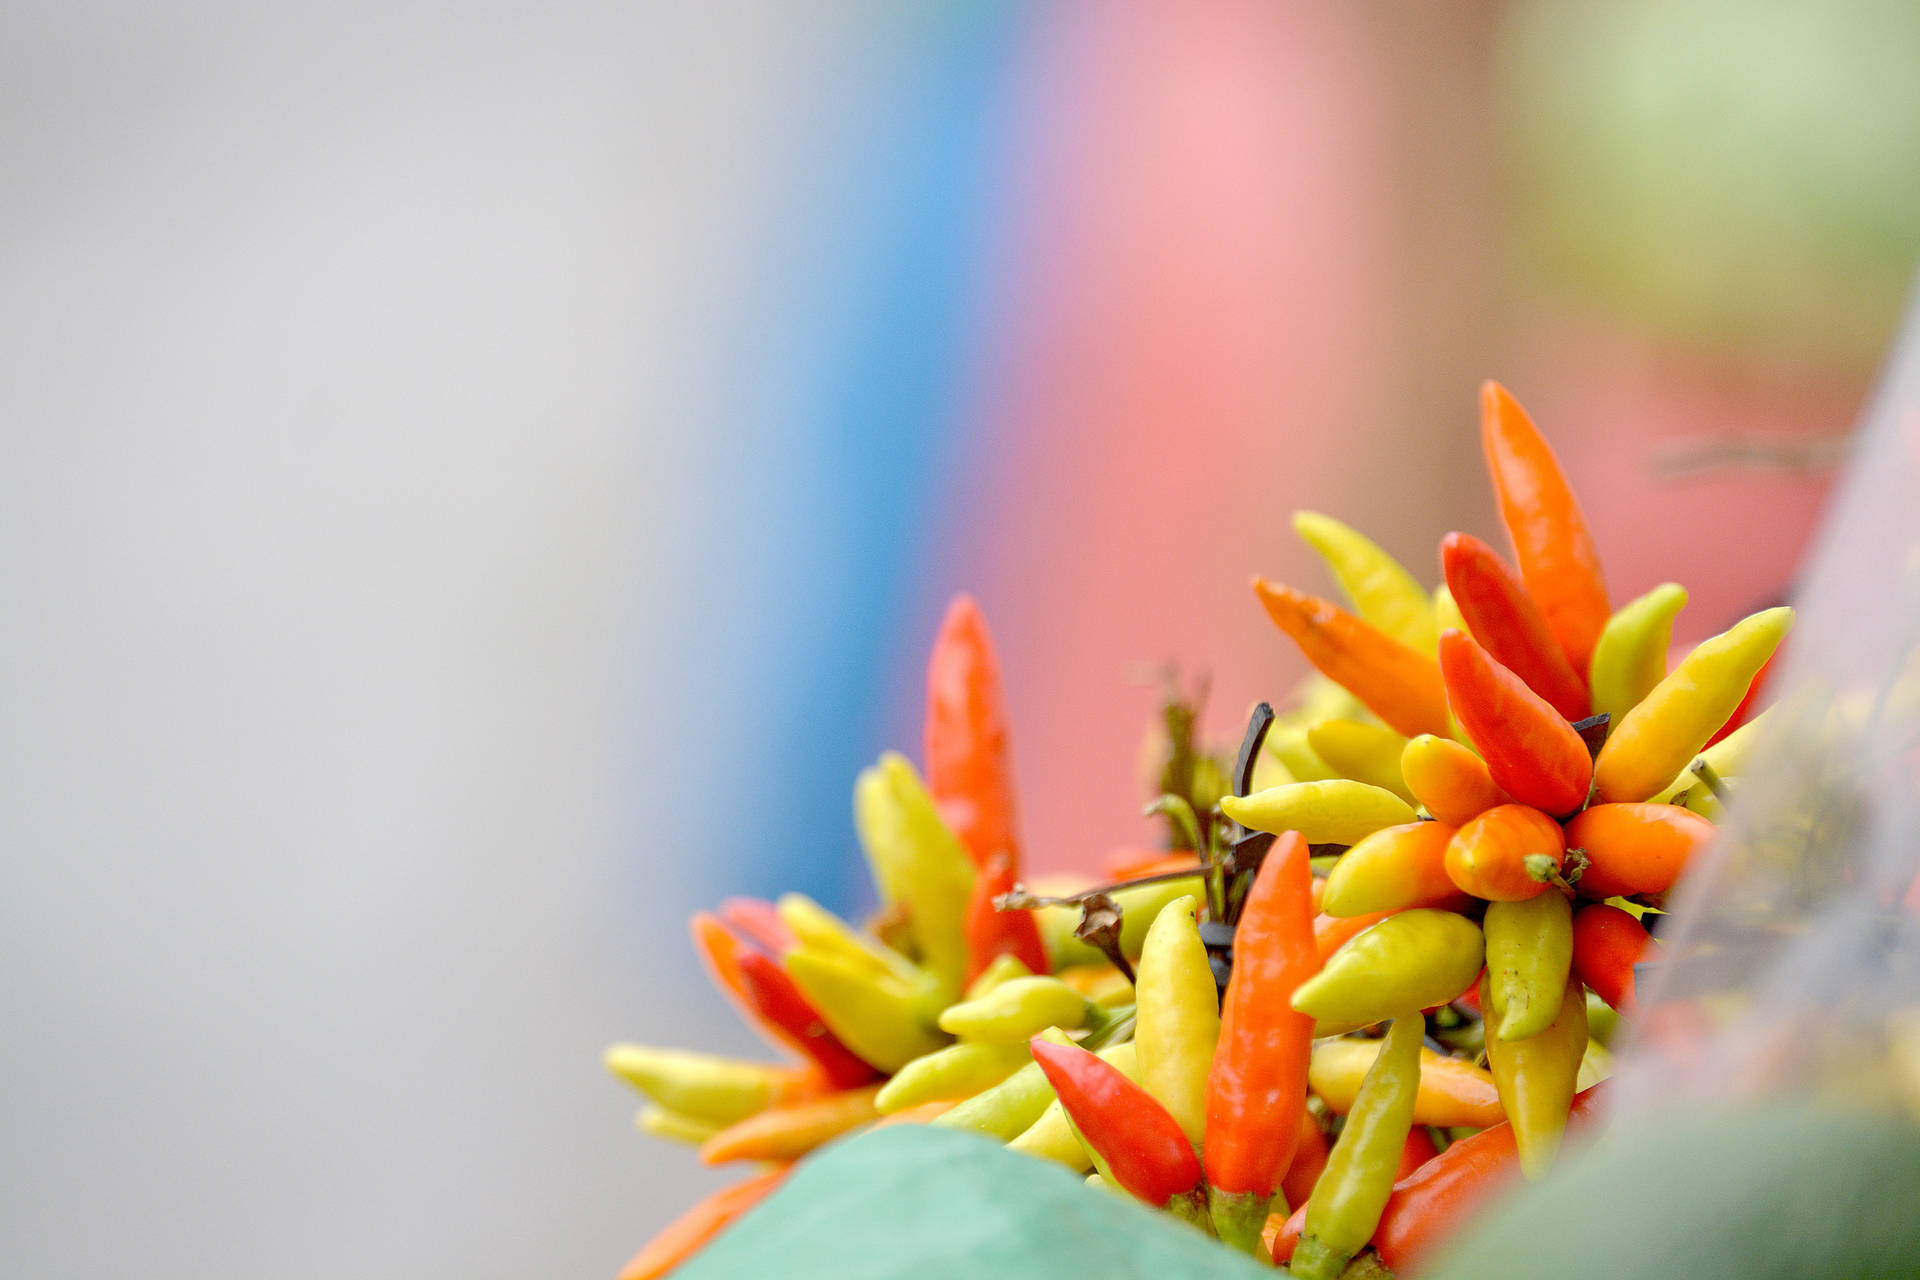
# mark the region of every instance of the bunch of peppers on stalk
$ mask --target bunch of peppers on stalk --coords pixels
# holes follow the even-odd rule
[[[1023,884],[1009,746],[993,646],[976,605],[960,596],[947,612],[930,661],[923,779],[905,758],[889,753],[857,779],[853,810],[880,904],[864,929],[801,897],[730,900],[692,920],[693,937],[717,984],[795,1065],[760,1064],[623,1044],[607,1051],[607,1066],[650,1098],[641,1128],[697,1147],[706,1162],[752,1162],[765,1170],[697,1206],[632,1259],[625,1280],[663,1275],[777,1186],[791,1164],[830,1139],[877,1123],[920,1122],[970,1132],[1065,1166],[1306,1278],[1412,1273],[1499,1187],[1548,1169],[1566,1133],[1594,1119],[1615,1021],[1633,1012],[1636,968],[1658,958],[1648,926],[1696,854],[1767,718],[1752,706],[1792,612],[1770,608],[1699,644],[1668,670],[1671,627],[1687,593],[1671,583],[1613,610],[1585,522],[1552,452],[1512,396],[1492,382],[1482,389],[1482,441],[1515,561],[1461,532],[1441,540],[1442,585],[1432,594],[1367,538],[1329,517],[1300,512],[1294,527],[1326,562],[1352,609],[1256,578],[1253,588],[1271,618],[1320,672],[1285,716],[1257,706],[1232,764],[1195,746],[1193,708],[1170,702],[1158,779],[1170,848],[1117,854],[1103,885]]]

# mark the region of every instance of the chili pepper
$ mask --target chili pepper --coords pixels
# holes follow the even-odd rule
[[[1150,925],[1166,905],[1182,896],[1203,893],[1201,878],[1196,877],[1124,887],[1112,891],[1110,895],[1122,913],[1119,943],[1121,951],[1131,960],[1138,958]],[[1071,965],[1106,964],[1106,958],[1098,949],[1073,936],[1082,916],[1078,907],[1048,907],[1035,913],[1047,948],[1056,969]]]
[[[1296,511],[1292,521],[1295,531],[1322,556],[1361,619],[1406,646],[1420,652],[1431,652],[1438,635],[1428,594],[1411,573],[1369,539],[1338,520],[1314,512]]]
[[[952,1045],[909,1062],[885,1084],[874,1101],[879,1114],[891,1114],[932,1100],[960,1101],[999,1084],[1031,1060],[1024,1043],[987,1041]]]
[[[1589,668],[1593,712],[1607,714],[1615,727],[1664,677],[1674,618],[1688,601],[1688,591],[1677,583],[1663,583],[1624,606],[1609,619],[1595,647]]]
[[[1282,1181],[1280,1200],[1287,1203],[1305,1205],[1326,1165],[1330,1148],[1324,1132],[1311,1110],[1302,1109],[1299,1136],[1293,1158]]]
[[[1728,720],[1710,737],[1707,744],[1709,748],[1738,730],[1753,716],[1758,702],[1765,693],[1772,675],[1779,663],[1784,644],[1772,653],[1754,677],[1740,703]]]
[[[1521,804],[1508,804],[1487,811],[1461,827],[1447,847],[1444,866],[1453,882],[1464,892],[1491,901],[1522,901],[1541,894],[1548,882],[1529,868],[1539,868],[1542,875],[1557,874],[1565,859],[1566,838],[1561,825],[1537,809]]]
[[[808,1072],[794,1068],[739,1061],[695,1052],[617,1043],[604,1052],[606,1068],[658,1104],[691,1119],[724,1126],[773,1105],[805,1097],[819,1089],[818,1081]]]
[[[1496,1036],[1485,1041],[1489,1064],[1515,1137],[1522,1171],[1530,1180],[1543,1176],[1559,1146],[1565,1129],[1588,1036],[1583,992],[1576,977],[1567,982],[1558,1013],[1546,1029],[1526,1040],[1504,1040]],[[1481,995],[1483,1006],[1490,1006],[1489,992],[1483,980]]]
[[[1037,1063],[1028,1062],[1002,1082],[962,1102],[932,1123],[936,1126],[980,1133],[1002,1142],[1016,1138],[1036,1123],[1053,1100],[1052,1090]],[[1066,1042],[1065,1033],[1058,1033],[1058,1040]]]
[[[1658,959],[1659,951],[1645,928],[1629,912],[1605,903],[1593,903],[1582,907],[1572,921],[1572,969],[1578,978],[1612,1008],[1631,1015],[1635,1005],[1635,966],[1650,957]]]
[[[1005,853],[1011,863],[1010,879],[1017,879],[1018,847],[1014,780],[998,663],[992,639],[976,601],[962,593],[951,600],[936,639],[929,662],[924,743],[928,790],[942,817],[980,869],[992,855]]]
[[[950,1000],[963,989],[967,963],[964,917],[975,879],[972,864],[957,838],[942,820],[911,764],[897,753],[885,753],[878,764],[888,788],[905,853],[901,869],[903,895],[926,969],[935,976],[937,992]]]
[[[1249,1252],[1256,1248],[1273,1197],[1292,1158],[1306,1101],[1306,1076],[1313,1029],[1312,1018],[1288,1007],[1296,988],[1320,967],[1312,933],[1311,880],[1307,842],[1297,831],[1281,835],[1267,853],[1245,901],[1235,935],[1233,970],[1224,995],[1221,1030],[1208,1077],[1204,1156],[1215,1228],[1222,1239]]]
[[[853,796],[853,809],[856,834],[867,862],[882,913],[892,909],[903,898],[903,869],[905,853],[887,784],[879,769],[871,766],[860,771],[856,778]]]
[[[1518,1173],[1518,1155],[1511,1126],[1503,1122],[1455,1142],[1395,1185],[1371,1242],[1381,1261],[1396,1274],[1416,1274],[1422,1264],[1459,1231],[1488,1200]],[[1571,1117],[1575,1124],[1590,1123],[1598,1109],[1599,1091],[1590,1089],[1575,1097]]]
[[[722,900],[717,909],[718,917],[728,926],[774,956],[782,956],[799,945],[797,937],[782,919],[775,904],[757,898],[734,897]]]
[[[1435,618],[1438,629],[1442,632],[1449,629],[1464,631],[1468,630],[1466,621],[1446,584],[1442,582],[1435,590],[1432,596]]]
[[[1411,803],[1413,798],[1401,774],[1400,762],[1407,739],[1385,726],[1349,719],[1327,719],[1312,725],[1307,732],[1307,739],[1315,754],[1339,775],[1380,787]]]
[[[1430,734],[1410,739],[1401,757],[1402,776],[1418,802],[1438,821],[1458,827],[1485,810],[1511,802],[1511,798],[1494,783],[1485,762],[1466,745]]]
[[[713,1164],[742,1160],[786,1162],[796,1160],[831,1140],[876,1119],[875,1098],[881,1086],[876,1084],[776,1106],[740,1120],[703,1143],[698,1154],[704,1163]]]
[[[1198,1223],[1206,1219],[1199,1158],[1176,1120],[1145,1090],[1093,1054],[1077,1046],[1054,1044],[1035,1036],[1030,1048],[1082,1138],[1104,1162],[1108,1177],[1141,1200]]]
[[[1396,1170],[1413,1122],[1414,1100],[1419,1086],[1424,1019],[1417,1014],[1395,1019],[1363,1084],[1312,1198],[1308,1201],[1303,1232],[1289,1264],[1294,1275],[1305,1280],[1333,1280],[1370,1238],[1393,1187]]]
[[[883,1115],[873,1123],[872,1128],[876,1129],[899,1124],[930,1124],[953,1109],[958,1104],[952,1100],[934,1100],[920,1103]]]
[[[779,1029],[780,1036],[816,1065],[829,1088],[842,1089],[862,1084],[874,1078],[873,1068],[848,1049],[829,1029],[818,1011],[808,1002],[790,975],[772,958],[757,952],[745,952],[738,957],[738,971],[747,1001],[766,1025]]]
[[[784,965],[805,998],[819,1013],[833,1034],[857,1056],[887,1074],[898,1070],[914,1059],[942,1047],[947,1040],[927,1025],[923,1018],[925,995],[879,975],[852,967],[838,959],[800,950],[787,955]]]
[[[1615,726],[1595,760],[1594,775],[1599,800],[1606,802],[1646,800],[1667,784],[1702,748],[1738,705],[1757,672],[1790,628],[1794,612],[1782,607],[1759,612],[1696,647]]]
[[[1091,1013],[1091,1003],[1083,994],[1051,975],[1009,979],[977,999],[952,1005],[939,1014],[938,1023],[944,1032],[974,1040],[1024,1041],[1051,1026],[1073,1031],[1087,1024]]]
[[[1589,1041],[1581,1063],[1577,1079],[1577,1087],[1583,1089],[1593,1087],[1613,1075],[1614,1067],[1612,1054],[1605,1045],[1592,1038],[1590,1029]],[[1610,1015],[1614,1011],[1606,1009]]]
[[[1097,1005],[1105,1007],[1132,1002],[1134,990],[1133,984],[1110,964],[1097,965],[1076,965],[1060,970],[1053,975]]]
[[[1364,837],[1337,860],[1326,881],[1319,905],[1323,914],[1348,916],[1420,906],[1437,905],[1457,896],[1459,892],[1447,874],[1444,857],[1455,828],[1441,822],[1425,821],[1389,827]]]
[[[1740,777],[1747,771],[1754,751],[1764,740],[1774,712],[1768,708],[1721,740],[1705,747],[1666,787],[1651,798],[1654,803],[1682,803],[1686,793],[1709,790],[1694,769],[1702,761],[1723,779]]]
[[[698,1147],[725,1126],[687,1116],[656,1104],[652,1104],[643,1108],[637,1115],[636,1122],[641,1131],[652,1137]]]
[[[1277,762],[1287,776],[1278,786],[1290,782],[1320,781],[1338,777],[1337,773],[1313,752],[1308,741],[1308,726],[1277,724],[1270,729],[1265,742],[1263,756]],[[1271,769],[1266,773],[1279,772]]]
[[[964,993],[964,999],[974,999],[984,995],[1002,983],[1013,978],[1032,976],[1032,970],[1017,957],[1009,954],[1002,954],[989,963],[968,985]]]
[[[786,893],[775,904],[780,918],[797,940],[797,946],[815,954],[838,961],[862,972],[909,985],[917,984],[922,978],[920,971],[905,957],[885,946],[802,894]]]
[[[1492,780],[1516,801],[1557,816],[1575,811],[1586,801],[1595,765],[1582,738],[1561,715],[1466,634],[1450,630],[1441,637],[1439,652],[1451,705],[1466,733],[1485,760]]]
[[[1510,1041],[1525,1040],[1546,1030],[1557,1016],[1571,967],[1572,945],[1572,909],[1566,895],[1556,889],[1522,901],[1491,901],[1483,920],[1486,954],[1489,1023],[1499,1039]]]
[[[1669,804],[1643,803],[1594,804],[1566,825],[1568,843],[1583,850],[1589,862],[1578,884],[1583,895],[1595,898],[1665,893],[1677,883],[1695,855],[1711,841],[1716,828],[1705,818]]]
[[[1426,732],[1445,733],[1448,727],[1446,697],[1436,665],[1426,652],[1416,651],[1326,601],[1256,577],[1254,587],[1271,619],[1297,644],[1311,665],[1353,693],[1368,709],[1394,729],[1409,736]]]
[[[1463,1126],[1481,1128],[1505,1119],[1492,1074],[1466,1060],[1426,1050],[1421,1054],[1419,1087],[1414,1107],[1414,1123],[1446,1128]],[[1381,1040],[1366,1038],[1341,1038],[1318,1041],[1313,1052],[1308,1078],[1314,1094],[1335,1114],[1346,1114],[1353,1107],[1365,1075],[1379,1053]]]
[[[659,1280],[695,1254],[717,1234],[771,1194],[792,1170],[788,1165],[756,1175],[713,1194],[692,1207],[652,1239],[621,1269],[618,1280]]]
[[[1402,1149],[1395,1175],[1395,1182],[1412,1173],[1423,1164],[1437,1155],[1439,1150],[1428,1127],[1417,1124],[1410,1132]]]
[[[1103,880],[1110,882],[1118,882],[1180,870],[1199,870],[1199,858],[1190,850],[1139,849],[1129,848],[1110,851],[1102,861]]]
[[[1047,1101],[1033,1123],[1007,1143],[1008,1149],[1060,1164],[1075,1172],[1084,1173],[1093,1166],[1093,1156],[1077,1134],[1063,1106],[1041,1068],[1043,1086],[1047,1092]],[[1130,1079],[1137,1075],[1137,1047],[1132,1040],[1101,1050],[1096,1056]],[[1064,1036],[1056,1038],[1049,1035],[1050,1042],[1061,1045],[1071,1044]]]
[[[1197,926],[1198,899],[1189,895],[1164,907],[1148,931],[1137,970],[1135,1039],[1141,1079],[1147,1091],[1167,1109],[1197,1150],[1205,1133],[1207,1081],[1220,1027],[1217,986]]]
[[[1440,910],[1417,908],[1396,913],[1352,939],[1329,959],[1321,970],[1293,991],[1291,1007],[1326,1024],[1364,1026],[1449,1002],[1470,986],[1483,965],[1483,940],[1479,926],[1462,916]],[[1236,972],[1240,962],[1236,939]]]
[[[1314,931],[1316,951],[1321,965],[1348,941],[1386,918],[1393,913],[1383,911],[1366,913],[1351,917],[1334,917],[1321,914],[1314,918]]]
[[[996,896],[1012,891],[1016,883],[1013,858],[1003,851],[988,855],[980,868],[966,910],[964,928],[967,956],[967,979],[970,984],[997,956],[1014,955],[1032,972],[1041,972],[1049,967],[1038,927],[1031,910],[1019,909],[998,910],[993,903]]]
[[[1287,784],[1243,797],[1228,796],[1221,799],[1221,811],[1248,828],[1276,833],[1299,832],[1309,843],[1350,845],[1380,829],[1414,821],[1416,816],[1406,802],[1390,791],[1346,778],[1323,781]]]
[[[1586,718],[1591,700],[1583,674],[1574,670],[1521,581],[1490,546],[1466,533],[1448,533],[1441,541],[1442,566],[1451,594],[1466,622],[1468,632],[1496,659],[1570,722]]]
[[[1582,513],[1553,452],[1520,405],[1500,384],[1488,381],[1481,390],[1482,442],[1503,520],[1512,542],[1521,577],[1574,670],[1584,672],[1611,610],[1595,546]]]

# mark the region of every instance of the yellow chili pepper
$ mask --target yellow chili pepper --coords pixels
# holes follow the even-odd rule
[[[1512,1041],[1490,1036],[1485,1043],[1489,1064],[1512,1130],[1522,1171],[1530,1180],[1543,1176],[1556,1153],[1564,1133],[1588,1040],[1584,994],[1577,979],[1569,979],[1558,1014],[1545,1030],[1528,1039]],[[1481,995],[1483,1007],[1490,1005],[1490,990],[1483,980]]]
[[[997,1085],[1033,1060],[1024,1041],[1016,1043],[986,1042],[955,1044],[911,1061],[885,1083],[874,1101],[879,1114],[891,1114],[928,1101],[967,1099]]]
[[[1409,739],[1385,726],[1352,719],[1328,719],[1309,727],[1306,739],[1316,755],[1341,776],[1373,785],[1392,792],[1410,804],[1416,803],[1402,776],[1401,758]]]
[[[921,971],[904,957],[858,930],[803,894],[789,892],[777,900],[776,908],[781,920],[794,934],[802,948],[839,961],[859,970],[914,986],[922,979]]]
[[[1594,648],[1589,671],[1593,712],[1608,714],[1615,727],[1664,678],[1674,616],[1688,603],[1688,592],[1681,586],[1669,581],[1622,607],[1609,618]]]
[[[887,1074],[899,1070],[914,1059],[942,1047],[948,1041],[924,1020],[925,994],[839,960],[798,949],[784,958],[783,965],[834,1035],[858,1057]]]
[[[1322,556],[1358,615],[1366,622],[1418,651],[1432,652],[1439,634],[1431,601],[1421,584],[1400,564],[1368,538],[1338,520],[1314,512],[1300,511],[1293,516],[1293,529]]]
[[[1075,988],[1049,975],[1010,979],[976,999],[952,1005],[940,1013],[938,1023],[943,1031],[972,1040],[1015,1041],[1022,1043],[1051,1026],[1071,1030],[1087,1025],[1092,1003]]]
[[[1038,1063],[1030,1061],[1000,1083],[966,1100],[931,1122],[934,1126],[978,1133],[1006,1142],[1020,1135],[1038,1120],[1054,1097],[1051,1087]],[[1065,1033],[1054,1029],[1043,1033],[1044,1037],[1056,1043],[1072,1043]]]
[[[1646,800],[1668,784],[1736,710],[1753,679],[1789,629],[1794,616],[1791,608],[1779,607],[1754,614],[1723,633],[1701,643],[1615,726],[1595,761],[1594,780],[1600,802],[1628,802]]]
[[[1093,1167],[1093,1160],[1086,1147],[1075,1133],[1063,1107],[1056,1098],[1048,1104],[1040,1116],[1029,1128],[1007,1143],[1008,1149],[1060,1163],[1078,1173],[1085,1173]],[[1126,1041],[1099,1051],[1098,1055],[1131,1080],[1137,1080],[1138,1067],[1135,1041]]]
[[[1434,591],[1432,597],[1432,605],[1438,631],[1453,630],[1465,631],[1469,630],[1462,614],[1447,585],[1442,582]]]
[[[1436,905],[1460,895],[1446,871],[1445,854],[1456,829],[1442,821],[1423,821],[1388,827],[1364,838],[1335,860],[1320,897],[1320,912],[1332,917],[1349,917],[1416,906]]]
[[[655,1138],[697,1147],[720,1131],[724,1126],[685,1115],[658,1105],[648,1105],[637,1114],[636,1122],[641,1131]]]
[[[1018,977],[1031,976],[1031,972],[1025,963],[1011,953],[1002,953],[994,958],[969,985],[965,992],[965,998],[970,1000],[980,997],[1007,980]]]
[[[902,898],[905,855],[886,782],[878,767],[867,767],[857,775],[854,790],[854,818],[856,833],[867,861],[881,910],[889,909]]]
[[[699,1151],[702,1162],[712,1164],[741,1160],[784,1162],[796,1160],[827,1142],[876,1119],[875,1098],[880,1085],[871,1085],[774,1107],[733,1124],[703,1143]]]
[[[1288,1267],[1302,1280],[1333,1280],[1370,1239],[1393,1188],[1401,1153],[1411,1130],[1422,1067],[1421,1052],[1425,1021],[1418,1013],[1396,1019],[1366,1076],[1347,1121],[1308,1202],[1302,1232]]]
[[[1490,902],[1483,920],[1490,1004],[1486,1004],[1487,1024],[1501,1041],[1525,1040],[1543,1032],[1556,1018],[1572,965],[1572,908],[1564,893],[1550,889],[1527,900]]]
[[[812,1087],[804,1070],[736,1060],[690,1051],[620,1044],[607,1048],[603,1059],[608,1070],[663,1107],[695,1121],[725,1126],[777,1103],[804,1096]]]
[[[1769,707],[1719,741],[1703,749],[1666,788],[1650,798],[1656,802],[1689,803],[1687,796],[1709,791],[1693,766],[1702,760],[1721,778],[1729,779],[1742,776],[1746,772],[1755,748],[1763,741],[1773,709]]]
[[[1484,944],[1480,927],[1465,917],[1443,910],[1416,908],[1396,913],[1352,938],[1329,958],[1320,973],[1295,989],[1291,1006],[1324,1024],[1359,1027],[1452,1001],[1470,986],[1483,964]]]
[[[1269,731],[1262,756],[1273,758],[1284,768],[1288,777],[1281,782],[1268,785],[1284,785],[1288,782],[1300,782],[1326,780],[1339,775],[1313,752],[1308,739],[1308,725],[1281,725],[1277,723]]]
[[[1414,1122],[1444,1128],[1463,1126],[1483,1129],[1505,1119],[1492,1074],[1468,1061],[1423,1048],[1419,1088],[1414,1110]],[[1380,1052],[1381,1041],[1362,1037],[1322,1040],[1314,1046],[1308,1076],[1313,1093],[1335,1114],[1346,1114],[1355,1104],[1363,1079]]]
[[[1225,814],[1249,828],[1277,833],[1296,830],[1311,844],[1327,843],[1351,845],[1375,831],[1416,820],[1416,815],[1407,802],[1388,790],[1347,779],[1297,783],[1261,791],[1245,797],[1226,796],[1220,802]]]
[[[1131,960],[1139,956],[1148,929],[1166,905],[1182,896],[1202,893],[1202,881],[1197,876],[1115,890],[1110,894],[1123,913],[1119,941],[1122,952]],[[1072,935],[1081,918],[1080,909],[1072,907],[1047,907],[1036,913],[1046,949],[1056,968],[1078,965],[1106,964],[1106,959],[1099,950]]]
[[[940,817],[931,798],[911,764],[904,757],[892,752],[882,755],[879,766],[890,796],[902,843],[901,888],[925,966],[936,978],[937,990],[946,1000],[956,997],[963,988],[967,962],[964,919],[975,875],[972,863],[957,837]]]
[[[1205,1128],[1207,1082],[1220,1025],[1218,991],[1197,926],[1198,899],[1188,895],[1163,908],[1148,932],[1137,969],[1135,1042],[1142,1086],[1169,1111],[1196,1149],[1201,1145]]]

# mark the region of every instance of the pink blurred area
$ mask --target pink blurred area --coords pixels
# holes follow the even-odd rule
[[[1137,761],[1158,691],[1140,672],[1169,663],[1213,682],[1206,724],[1213,739],[1230,743],[1254,700],[1282,702],[1306,668],[1257,607],[1247,584],[1254,571],[1327,593],[1332,584],[1288,528],[1294,508],[1319,509],[1361,527],[1432,583],[1440,534],[1459,526],[1501,542],[1481,468],[1475,415],[1479,380],[1494,376],[1513,388],[1560,451],[1604,551],[1616,605],[1668,578],[1693,591],[1680,631],[1693,639],[1782,594],[1820,510],[1826,473],[1743,470],[1676,479],[1655,465],[1662,444],[1725,432],[1804,437],[1845,428],[1865,387],[1858,371],[1773,373],[1665,349],[1563,306],[1515,306],[1501,268],[1503,175],[1491,141],[1491,10],[1478,22],[1374,19],[1355,9],[1237,1],[1203,6],[1059,6],[1031,42],[1019,182],[1036,211],[1013,250],[1011,322],[994,336],[977,415],[1004,443],[957,503],[955,567],[988,608],[1003,653],[1033,870],[1092,870],[1106,849],[1153,840]]]

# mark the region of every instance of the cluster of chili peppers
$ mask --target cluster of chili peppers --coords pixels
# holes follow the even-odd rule
[[[1073,1169],[1305,1278],[1412,1271],[1501,1185],[1548,1169],[1566,1133],[1592,1116],[1614,1022],[1633,1011],[1636,967],[1658,956],[1648,926],[1710,835],[1726,778],[1738,776],[1766,716],[1748,720],[1762,671],[1792,621],[1789,609],[1763,610],[1667,664],[1672,625],[1687,593],[1669,583],[1614,611],[1582,514],[1550,449],[1509,393],[1491,382],[1482,391],[1482,437],[1515,563],[1465,533],[1443,538],[1436,592],[1340,521],[1302,512],[1294,527],[1327,562],[1351,609],[1256,578],[1258,600],[1323,676],[1285,717],[1259,707],[1232,768],[1193,749],[1190,716],[1171,717],[1161,812],[1175,834],[1169,850],[1120,854],[1110,884],[1045,897],[1022,884],[1016,807],[997,664],[979,609],[963,596],[949,608],[930,663],[923,779],[901,755],[886,755],[855,784],[855,823],[880,897],[877,916],[860,929],[802,897],[729,901],[693,918],[693,938],[718,985],[795,1065],[770,1065],[623,1044],[608,1051],[608,1067],[649,1096],[641,1128],[765,1170],[695,1208],[628,1264],[625,1280],[662,1275],[771,1190],[792,1163],[828,1140],[872,1124],[911,1120],[974,1133]]]

